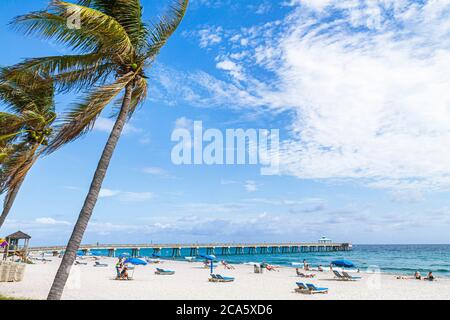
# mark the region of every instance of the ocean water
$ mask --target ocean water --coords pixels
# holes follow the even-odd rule
[[[225,260],[231,263],[266,262],[270,264],[289,266],[294,267],[305,259],[314,267],[320,264],[327,268],[332,260],[341,259],[351,260],[362,271],[373,270],[388,273],[411,275],[417,270],[424,274],[431,270],[436,276],[450,277],[450,245],[353,245],[353,250],[344,252],[320,252],[288,254],[268,254],[264,255],[256,254],[234,255],[220,255],[220,250],[215,254],[218,260]],[[140,255],[144,257],[152,257],[152,249],[141,249]],[[170,250],[163,250],[161,253],[161,259],[172,259]],[[102,256],[107,254],[106,250],[93,250],[91,254]],[[182,256],[176,260],[184,260],[183,256],[189,256],[189,250],[182,250]],[[131,254],[131,250],[117,250],[116,255],[127,252]],[[206,254],[201,249],[199,254]]]

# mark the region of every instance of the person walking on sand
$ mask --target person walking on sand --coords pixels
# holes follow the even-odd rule
[[[122,258],[119,258],[118,263],[117,261],[115,268],[116,266],[116,274],[117,272],[116,277],[118,279],[120,279],[123,266]]]

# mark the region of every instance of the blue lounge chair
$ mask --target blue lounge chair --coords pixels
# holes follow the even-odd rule
[[[300,293],[309,293],[309,289],[308,288],[304,283],[300,282],[296,282],[296,283],[298,287],[298,288],[295,289],[295,292]]]
[[[356,276],[352,276],[346,272],[344,270],[342,273],[344,277],[348,279],[349,280],[356,281],[361,279],[361,277]]]
[[[335,276],[336,279],[337,277],[337,280],[345,281],[349,280],[349,279],[339,273],[339,271],[335,270],[333,270],[333,272]]]
[[[156,270],[155,274],[160,275],[171,275],[175,274],[175,271],[160,269],[162,268],[156,268]]]
[[[234,278],[232,277],[226,277],[222,276],[219,274],[211,274],[211,279],[210,277],[209,281],[214,282],[233,282],[234,280]]]
[[[311,294],[318,293],[328,293],[328,288],[325,288],[317,287],[313,284],[307,283],[306,285],[309,290],[310,295]]]

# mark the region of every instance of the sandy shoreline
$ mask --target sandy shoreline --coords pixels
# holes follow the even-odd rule
[[[360,273],[361,281],[337,281],[330,272],[315,272],[316,279],[303,279],[297,276],[293,267],[282,267],[279,272],[265,272],[261,274],[254,274],[252,265],[234,265],[235,270],[227,270],[220,266],[215,269],[215,273],[235,277],[234,283],[208,283],[209,270],[203,268],[201,262],[187,263],[189,262],[164,260],[163,264],[142,266],[136,266],[133,281],[115,281],[115,258],[101,258],[102,262],[108,263],[108,267],[93,267],[94,262],[88,259],[88,265],[74,266],[62,299],[166,299],[175,300],[196,299],[267,300],[285,299],[289,300],[326,299],[431,299],[435,300],[450,299],[450,279],[440,278],[434,282],[414,280],[398,280],[395,275]],[[24,281],[16,283],[0,283],[0,293],[7,296],[37,299],[45,299],[60,262],[59,258],[52,257],[50,262],[39,262],[26,268]],[[295,293],[296,281],[311,282],[317,286],[329,288],[329,294],[311,295]],[[156,266],[177,271],[174,276],[158,276],[154,273]]]

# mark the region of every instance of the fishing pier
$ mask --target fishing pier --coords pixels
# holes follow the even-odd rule
[[[109,257],[114,257],[117,250],[125,250],[130,251],[132,257],[139,257],[142,249],[151,249],[153,255],[160,255],[163,249],[167,252],[174,258],[182,256],[182,250],[190,256],[196,256],[200,255],[200,251],[209,255],[224,255],[281,254],[290,254],[314,252],[325,252],[350,251],[353,246],[349,243],[322,243],[257,243],[253,244],[235,243],[220,243],[198,244],[108,244],[86,245],[81,245],[79,250],[88,255],[89,251],[102,250],[106,250]],[[51,246],[47,247],[33,247],[29,248],[29,252],[51,252],[58,254],[65,251],[65,246]]]

